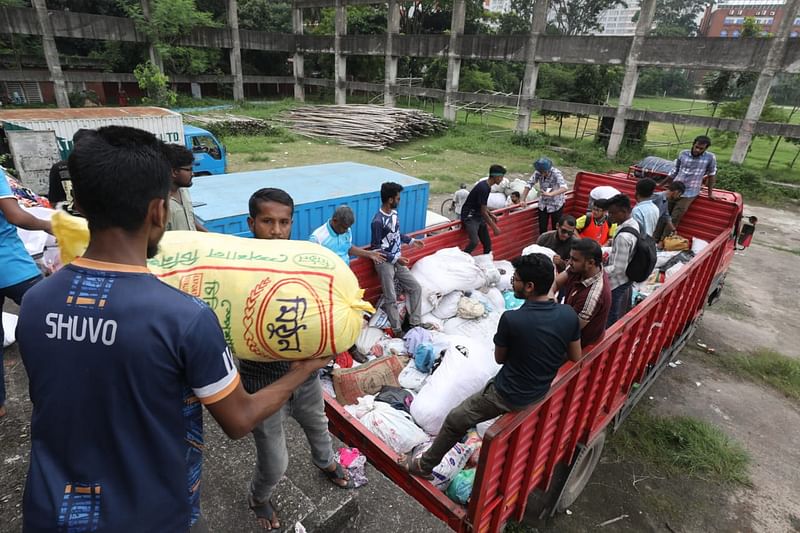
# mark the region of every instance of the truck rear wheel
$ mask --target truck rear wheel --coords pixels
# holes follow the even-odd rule
[[[564,512],[575,502],[588,483],[595,468],[599,462],[603,449],[607,433],[603,431],[595,437],[593,441],[585,446],[581,446],[577,456],[568,476],[555,507],[555,512]]]

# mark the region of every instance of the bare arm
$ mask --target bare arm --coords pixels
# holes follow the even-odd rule
[[[315,359],[295,363],[287,374],[270,385],[252,394],[247,394],[240,382],[234,391],[220,401],[207,405],[209,411],[228,436],[233,439],[238,439],[247,435],[255,425],[278,411],[283,404],[287,401],[295,389],[308,379],[313,372],[327,365],[330,359]]]
[[[495,361],[499,364],[505,364],[507,357],[507,347],[503,347],[495,345]]]
[[[570,361],[577,362],[581,359],[582,355],[582,350],[580,340],[578,339],[569,343],[567,351],[568,358]]]
[[[2,198],[0,201],[0,210],[8,221],[13,225],[27,230],[36,231],[44,231],[52,234],[51,224],[49,220],[43,220],[36,217],[21,208],[15,198]]]
[[[715,184],[716,179],[716,175],[709,175],[705,177],[707,189],[708,189],[708,197],[713,199],[714,197],[713,192],[713,188]]]
[[[481,214],[483,218],[489,227],[491,227],[493,231],[496,235],[500,233],[500,229],[496,224],[497,217],[493,214],[490,211],[486,205],[481,205]]]
[[[355,246],[351,246],[348,252],[349,255],[357,257],[361,257],[369,259],[373,261],[378,264],[385,262],[385,258],[379,253],[373,250],[369,250]]]
[[[568,279],[568,270],[564,270],[564,271],[558,274],[555,279],[555,284],[556,286],[559,290],[565,286]]]

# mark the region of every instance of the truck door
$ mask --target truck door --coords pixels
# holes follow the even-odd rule
[[[204,135],[200,134],[187,137],[187,147],[194,153],[194,171],[196,175],[207,174],[221,174],[225,172],[225,154],[224,149],[212,135]]]

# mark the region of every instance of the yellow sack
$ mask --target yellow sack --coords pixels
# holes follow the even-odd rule
[[[346,264],[330,250],[308,241],[258,240],[211,233],[175,231],[166,233],[161,241],[159,254],[148,262],[149,269],[164,282],[206,302],[217,315],[227,341],[238,357],[256,361],[297,360],[328,356],[348,350],[355,342],[361,330],[364,312],[374,312],[373,306],[362,300],[363,293],[354,274]],[[54,221],[53,228],[62,250],[64,264],[82,254],[88,240],[88,228],[81,234],[74,226]]]
[[[692,249],[688,239],[684,237],[677,234],[672,235],[668,236],[663,239],[663,249],[666,251],[680,251]]]
[[[52,215],[51,222],[53,233],[58,242],[60,257],[62,265],[66,265],[70,263],[77,257],[81,256],[87,248],[89,241],[89,234],[88,225],[86,219],[70,215],[62,210],[58,210]]]

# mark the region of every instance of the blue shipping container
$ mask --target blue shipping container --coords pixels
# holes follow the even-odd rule
[[[424,228],[429,194],[429,182],[383,168],[349,162],[195,177],[193,186],[190,190],[196,216],[210,231],[246,237],[252,236],[247,225],[248,201],[253,192],[264,187],[282,188],[291,195],[295,203],[295,209],[291,239],[306,240],[315,229],[325,223],[338,205],[348,204],[355,212],[355,223],[352,230],[355,245],[362,246],[370,244],[370,222],[380,207],[380,187],[383,182],[392,181],[400,184],[404,187],[399,208],[401,231],[407,233]]]

